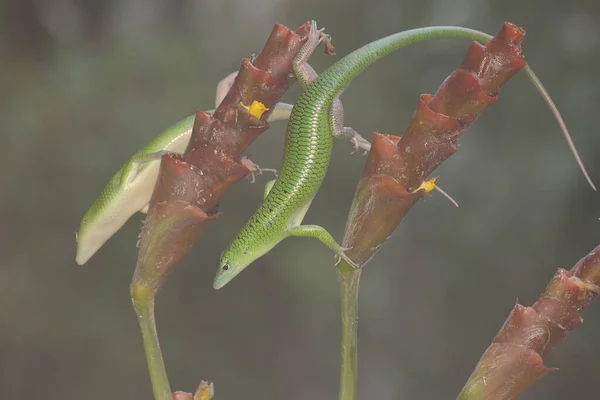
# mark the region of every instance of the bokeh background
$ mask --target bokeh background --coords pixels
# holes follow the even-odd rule
[[[168,0],[5,0],[0,3],[0,399],[150,399],[152,395],[136,319],[130,305],[128,286],[136,260],[136,239],[143,216],[136,216],[83,267],[76,266],[74,233],[80,218],[111,176],[129,156],[166,127],[199,109],[212,108],[216,82],[239,67],[240,59],[260,50],[276,21],[295,29],[307,19],[315,19],[331,33],[339,55],[395,31],[436,24],[461,25],[496,33],[505,19],[526,27],[525,55],[558,103],[593,179],[600,185],[600,137],[596,134],[600,95],[600,3],[595,1],[403,0],[220,0],[216,1]],[[586,186],[550,113],[522,73],[505,85],[498,103],[489,109],[464,136],[459,152],[439,168],[441,186],[461,202],[458,210],[438,195],[418,204],[363,274],[360,308],[359,399],[454,399],[516,300],[528,305],[534,301],[559,266],[569,268],[600,242],[600,195]],[[329,250],[310,239],[288,239],[219,292],[211,286],[220,253],[261,201],[263,176],[256,185],[242,180],[222,202],[220,219],[168,280],[158,299],[157,312],[160,337],[173,389],[193,391],[201,378],[215,381],[218,399],[335,399],[338,385],[339,310],[336,279]],[[369,137],[374,130],[401,135],[422,92],[433,92],[461,60],[469,44],[463,40],[446,40],[414,46],[388,57],[361,75],[343,96],[348,123]],[[545,359],[548,366],[560,367],[521,398],[525,399],[596,398],[600,368],[600,307],[594,303],[584,314],[586,322]],[[365,161],[346,144],[338,143],[327,180],[306,219],[325,226],[340,240],[356,183]],[[254,161],[266,167],[279,167],[286,124],[279,122],[250,148]],[[335,61],[318,51],[311,62],[319,72]],[[292,103],[300,91],[296,85],[283,99]]]

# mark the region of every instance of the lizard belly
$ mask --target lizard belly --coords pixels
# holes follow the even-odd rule
[[[87,228],[85,232],[81,232],[78,238],[76,260],[79,265],[83,265],[98,251],[101,246],[123,226],[132,215],[147,208],[157,180],[160,166],[160,162],[152,161],[141,166],[132,183],[123,188],[105,205],[101,213]],[[176,137],[164,147],[164,150],[179,153],[184,151],[190,139],[191,129]]]
[[[85,232],[80,233],[78,240],[78,244],[76,258],[76,262],[81,265],[88,261],[110,237],[114,235],[127,221],[132,215],[146,206],[152,193],[158,172],[158,163],[153,163],[156,165],[150,165],[138,174],[138,178],[146,178],[134,181],[127,190],[123,191],[106,204],[102,212],[88,228]]]

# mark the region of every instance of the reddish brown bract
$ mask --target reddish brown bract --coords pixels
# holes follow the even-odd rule
[[[435,95],[422,94],[414,115],[405,133],[401,138],[376,133],[364,172],[357,188],[347,224],[343,246],[352,248],[346,253],[358,266],[366,264],[395,229],[399,222],[417,200],[427,195],[424,190],[415,191],[421,184],[440,164],[457,151],[457,141],[466,128],[490,105],[496,101],[499,88],[512,76],[526,65],[519,46],[526,32],[510,23],[505,23],[499,34],[484,46],[474,42],[460,66],[442,84]]]
[[[222,196],[232,184],[245,177],[249,171],[238,159],[244,151],[269,125],[266,121],[269,111],[258,120],[242,107],[258,100],[271,110],[284,92],[295,80],[292,68],[292,63],[310,27],[310,23],[304,23],[296,33],[281,25],[275,26],[264,48],[253,63],[246,59],[242,61],[240,72],[233,86],[215,112],[214,116],[205,112],[197,112],[190,142],[183,157],[163,155],[158,181],[151,200],[146,222],[140,235],[140,249],[132,287],[137,290],[144,288],[152,293],[157,291],[170,269],[175,266],[180,259],[186,255],[217,214],[216,209]]]
[[[540,297],[531,308],[516,304],[500,331],[482,357],[458,399],[481,398],[493,400],[507,400],[512,399],[543,377],[547,372],[552,371],[543,365],[542,357],[583,322],[579,313],[599,294],[600,274],[600,245],[588,255],[577,263],[570,272],[560,268],[554,276]]]

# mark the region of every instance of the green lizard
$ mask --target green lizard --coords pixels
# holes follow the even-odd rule
[[[158,174],[159,163],[151,160],[158,160],[161,152],[182,152],[189,142],[194,116],[190,116],[180,121],[164,131],[139,151],[115,174],[85,215],[80,224],[79,232],[76,232],[77,250],[76,261],[82,266],[134,213],[146,211]],[[591,186],[593,186],[576,151],[560,113],[554,104],[543,86],[528,65],[525,71],[548,105],[558,122],[580,167]],[[238,72],[234,72],[220,82],[217,87],[216,104],[218,105],[233,83]],[[268,121],[287,119],[291,111],[291,105],[278,103],[269,117]],[[355,146],[368,149],[368,142],[356,135],[353,139]],[[485,42],[492,37],[479,32],[479,37],[475,38]],[[344,128],[347,137],[349,128]]]
[[[166,152],[182,153],[185,149],[190,140],[195,114],[181,120],[164,131],[131,157],[123,167],[114,175],[82,219],[79,231],[75,234],[77,245],[76,261],[80,266],[87,262],[95,253],[115,232],[119,230],[132,215],[139,211],[145,213],[157,179],[160,163],[155,161],[159,160],[161,155]],[[215,103],[217,107],[229,90],[237,75],[236,71],[222,80],[217,87]],[[271,122],[289,118],[292,106],[284,103],[278,103],[266,121]],[[245,164],[250,167],[258,168],[249,161]]]
[[[190,139],[195,116],[192,115],[176,123],[164,131],[131,157],[123,167],[114,175],[84,216],[81,222],[79,231],[74,234],[77,243],[76,262],[80,265],[85,264],[113,234],[120,229],[131,216],[137,212],[147,212],[149,202],[158,176],[160,156],[165,153],[183,153]],[[238,72],[233,72],[217,84],[215,106],[219,105],[233,84]],[[293,105],[278,102],[266,120],[270,122],[288,119]],[[370,144],[351,128],[343,128],[343,137],[353,142],[355,148],[370,149]],[[241,160],[252,171],[276,171],[267,169],[261,169],[246,158]],[[343,112],[340,102],[339,109]]]
[[[333,142],[332,131],[342,123],[343,115],[336,114],[332,104],[356,76],[376,61],[396,50],[418,42],[434,39],[456,37],[487,42],[493,37],[479,31],[458,27],[429,27],[400,32],[370,43],[344,57],[311,82],[313,77],[302,64],[324,39],[324,34],[316,29],[316,22],[312,21],[309,37],[294,63],[294,70],[304,89],[293,108],[288,124],[283,162],[279,176],[273,185],[268,185],[263,203],[232,242],[222,254],[219,267],[213,285],[216,290],[222,288],[250,264],[270,250],[286,237],[295,236],[316,238],[322,242],[338,256],[353,264],[345,255],[344,250],[323,227],[315,225],[300,225],[324,178],[330,161]],[[527,65],[526,71],[531,81],[542,94],[556,116],[558,112],[539,81]],[[585,174],[583,167],[569,138],[569,143]]]

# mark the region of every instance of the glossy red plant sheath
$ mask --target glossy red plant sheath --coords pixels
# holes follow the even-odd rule
[[[514,398],[540,379],[550,370],[543,365],[542,357],[583,322],[580,313],[600,293],[600,245],[581,260],[569,271],[559,269],[535,304],[529,308],[516,304],[503,326],[482,357],[458,398],[460,400],[480,399],[501,400],[509,400]]]
[[[190,142],[182,157],[170,155],[163,156],[158,180],[151,200],[146,222],[140,235],[140,249],[136,269],[132,283],[132,290],[144,290],[150,297],[158,290],[167,274],[190,249],[217,216],[216,210],[222,196],[232,184],[245,177],[250,172],[238,159],[247,147],[270,126],[266,121],[269,111],[265,112],[259,119],[251,115],[242,105],[248,106],[258,100],[271,110],[284,92],[295,80],[292,63],[310,27],[309,23],[305,23],[295,33],[280,24],[275,26],[264,48],[254,61],[244,59],[235,83],[213,115],[203,111],[197,112]]]
[[[280,25],[275,26],[263,50],[254,61],[243,60],[241,69],[232,87],[213,115],[205,112],[197,112],[190,141],[184,155],[163,155],[157,181],[150,203],[146,221],[140,235],[140,248],[136,267],[130,288],[133,305],[141,330],[154,396],[158,399],[173,398],[159,344],[154,315],[154,302],[156,294],[170,271],[190,250],[209,225],[217,216],[217,208],[221,197],[231,185],[246,176],[250,172],[238,159],[247,146],[269,127],[266,121],[268,111],[256,117],[246,109],[255,102],[259,102],[269,109],[273,108],[283,93],[294,80],[292,63],[303,43],[303,39],[307,34],[310,26],[307,22],[295,33]],[[175,393],[175,398],[185,398],[186,393]],[[204,394],[197,399],[209,399]]]
[[[487,107],[496,102],[499,89],[511,77],[525,66],[520,44],[525,34],[523,30],[510,23],[505,23],[500,32],[486,46],[473,42],[461,64],[442,84],[434,96],[425,94],[421,96],[415,113],[405,133],[401,138],[391,135],[375,134],[363,174],[357,188],[347,223],[343,246],[352,248],[345,253],[357,264],[363,266],[374,256],[379,248],[393,232],[402,218],[418,200],[426,195],[425,190],[417,190],[421,184],[440,164],[457,151],[457,139]]]

